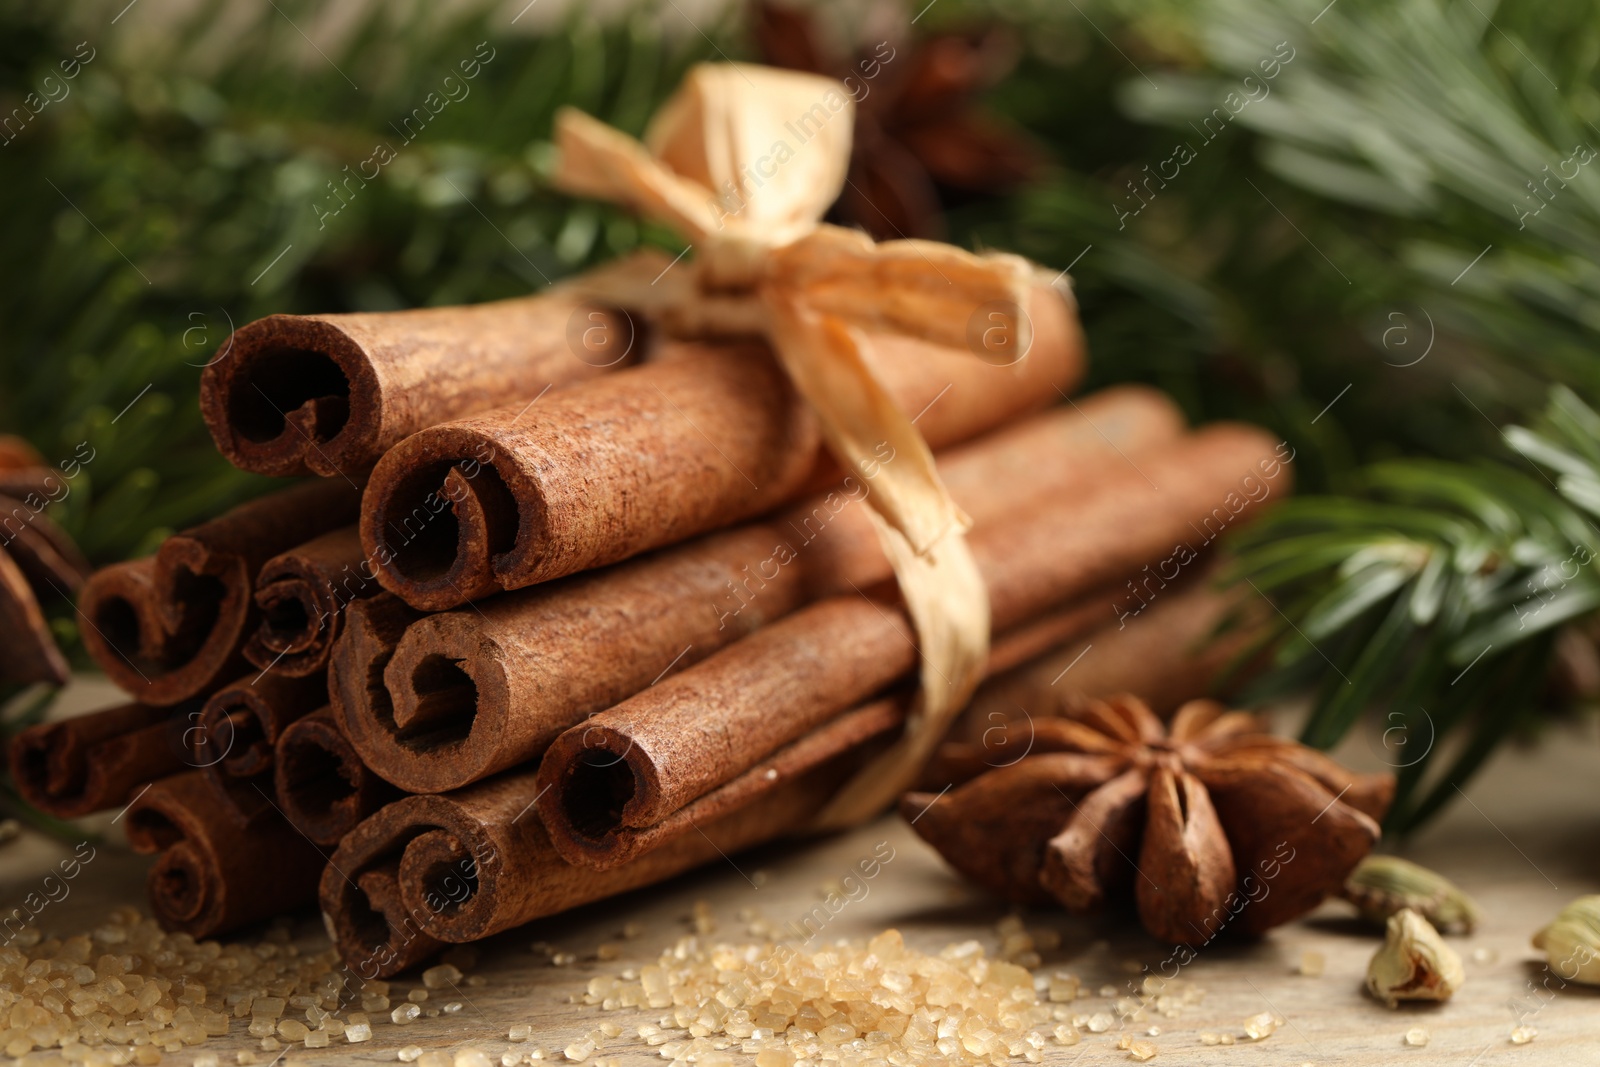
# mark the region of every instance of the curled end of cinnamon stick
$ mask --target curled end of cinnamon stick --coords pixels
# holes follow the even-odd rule
[[[355,601],[376,595],[382,589],[363,555],[355,526],[334,531],[267,561],[256,578],[254,599],[262,620],[244,646],[244,655],[256,668],[291,677],[307,677],[323,669],[343,628],[345,609]]]
[[[369,767],[407,793],[438,793],[459,788],[504,768],[516,759],[501,742],[511,705],[510,684],[499,648],[481,633],[474,615],[447,613],[421,618],[397,637],[386,656],[377,641],[364,642],[370,655],[385,661],[351,673],[363,674],[370,682],[343,711],[348,726],[352,717],[359,722],[350,732]],[[357,658],[362,650],[353,646],[346,655]]]
[[[414,913],[402,898],[400,864],[407,842],[416,835],[416,827],[407,816],[407,802],[432,798],[405,798],[376,812],[344,837],[322,874],[319,895],[325,925],[344,962],[363,980],[387,978],[421,962],[439,951],[445,943],[424,930],[432,914],[424,909]]]
[[[609,867],[613,854],[625,850],[628,831],[649,827],[654,820],[640,814],[657,810],[661,790],[653,762],[638,751],[627,736],[603,725],[579,725],[559,736],[541,760],[539,811],[551,835],[570,859]]]
[[[201,411],[219,450],[240,469],[276,476],[314,474],[327,477],[365,468],[375,454],[381,419],[379,382],[361,346],[346,332],[325,319],[276,314],[236,330],[201,375]]]
[[[63,721],[40,724],[20,732],[11,744],[10,763],[13,779],[20,794],[34,808],[58,818],[75,818],[123,804],[140,785],[184,768],[185,750],[183,734],[198,711],[197,705],[169,708],[129,703]]]
[[[142,791],[128,807],[124,820],[129,845],[139,852],[161,854],[148,873],[147,888],[152,911],[165,928],[185,932],[197,938],[224,932],[297,906],[312,896],[325,858],[275,813],[253,827],[248,841],[239,840],[237,827],[215,802],[201,772],[193,771],[163,778]]]
[[[108,566],[90,576],[79,596],[79,610],[88,624],[82,634],[87,650],[117,686],[146,703],[168,706],[193,696],[240,672],[245,666],[238,652],[248,614],[249,579],[239,567],[222,567],[215,574],[162,564],[155,557]],[[166,543],[176,546],[178,537]]]
[[[318,845],[335,845],[370,814],[400,794],[368,768],[339,726],[330,708],[324,708],[290,725],[278,740],[274,761],[275,793],[289,822]]]
[[[363,549],[377,567],[380,583],[420,610],[445,610],[498,591],[503,587],[496,573],[496,561],[522,542],[538,541],[543,513],[538,482],[523,477],[508,463],[497,463],[497,449],[491,437],[462,424],[437,427],[412,436],[386,453],[373,472],[365,499],[360,529]]]

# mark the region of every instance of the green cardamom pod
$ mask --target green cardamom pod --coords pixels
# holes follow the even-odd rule
[[[1600,895],[1579,897],[1564,907],[1554,921],[1538,932],[1532,939],[1534,947],[1544,951],[1551,970],[1564,980],[1600,986]]]
[[[1481,919],[1481,911],[1470,897],[1446,878],[1422,866],[1394,856],[1380,855],[1366,858],[1347,879],[1342,892],[1344,898],[1357,907],[1363,917],[1374,923],[1385,922],[1402,909],[1409,908],[1422,914],[1435,928],[1449,932],[1471,933]]]

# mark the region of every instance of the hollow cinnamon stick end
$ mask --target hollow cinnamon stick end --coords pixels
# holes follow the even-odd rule
[[[539,537],[544,511],[537,482],[524,477],[495,435],[491,421],[483,427],[466,421],[423,430],[388,451],[373,470],[365,496],[360,528],[362,551],[376,566],[379,583],[418,610],[443,611],[502,590],[502,582],[495,569],[497,558],[525,539]]]
[[[331,709],[324,708],[290,725],[278,740],[274,765],[275,791],[285,815],[293,825],[318,845],[335,845],[371,813],[401,794],[366,767],[340,728]]]
[[[346,471],[361,471],[375,461],[381,420],[379,383],[365,352],[349,334],[324,318],[275,314],[234,331],[201,375],[201,412],[219,450],[238,468],[270,476],[318,475],[333,478]]]
[[[648,757],[625,735],[605,726],[581,725],[566,731],[552,743],[540,762],[537,809],[556,851],[571,864],[607,869],[623,859],[625,828],[638,822],[629,817],[635,810],[654,808],[661,792]]]

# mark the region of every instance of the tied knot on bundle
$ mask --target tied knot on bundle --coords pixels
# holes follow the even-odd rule
[[[674,337],[762,337],[818,419],[824,440],[843,467],[869,484],[866,501],[917,633],[921,683],[901,738],[846,785],[817,820],[819,830],[851,825],[874,815],[905,789],[977,685],[989,649],[989,597],[963,535],[971,524],[939,480],[930,448],[869,368],[867,329],[979,352],[973,336],[990,345],[998,323],[1010,364],[1024,358],[1033,337],[1026,306],[1037,268],[1017,255],[972,253],[936,241],[883,241],[820,221],[844,188],[851,152],[855,104],[842,84],[826,77],[741,64],[705,64],[695,67],[650,121],[642,142],[573,108],[557,113],[555,183],[568,192],[614,203],[676,231],[695,252],[685,263],[657,252],[637,253],[567,283],[583,296],[645,314]]]

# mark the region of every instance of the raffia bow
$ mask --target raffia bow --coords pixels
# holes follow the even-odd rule
[[[854,117],[852,100],[841,84],[825,77],[747,65],[707,64],[695,67],[653,118],[643,143],[573,108],[556,115],[556,184],[570,192],[617,203],[672,228],[691,243],[696,256],[683,264],[657,255],[636,255],[587,274],[572,284],[587,295],[644,313],[678,336],[763,336],[818,419],[825,441],[846,470],[860,473],[869,486],[867,500],[919,639],[921,686],[902,739],[846,786],[817,820],[819,829],[850,825],[876,814],[909,784],[979,680],[989,644],[989,598],[963,535],[969,524],[937,476],[929,447],[867,367],[863,329],[888,330],[956,349],[969,344],[969,325],[979,313],[1006,307],[1013,344],[1024,354],[1031,341],[1025,307],[1034,267],[1018,256],[972,254],[942,243],[910,240],[875,243],[864,234],[819,222],[846,182]],[[893,461],[877,464],[884,443],[893,449]]]

